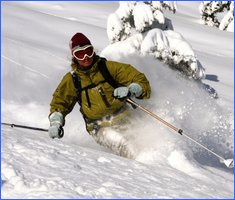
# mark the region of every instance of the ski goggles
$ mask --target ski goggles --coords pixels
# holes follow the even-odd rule
[[[73,56],[78,60],[84,60],[86,57],[86,55],[89,59],[90,58],[94,55],[94,49],[92,45],[86,45],[88,46],[80,47],[76,48],[73,52]]]

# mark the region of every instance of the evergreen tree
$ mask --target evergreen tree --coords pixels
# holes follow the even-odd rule
[[[108,37],[111,44],[121,41],[128,43],[134,47],[134,49],[144,55],[151,55],[164,62],[170,67],[179,71],[188,77],[199,80],[205,77],[204,68],[200,65],[198,65],[198,61],[191,47],[179,32],[177,33],[169,29],[169,25],[163,13],[163,9],[168,9],[175,13],[177,9],[176,2],[160,1],[148,2],[120,2],[120,5],[116,12],[112,14],[108,17],[107,30]]]
[[[200,4],[199,9],[201,16],[202,22],[206,25],[214,27],[218,27],[219,29],[224,30],[233,31],[233,27],[234,9],[234,2],[232,1],[205,1]],[[226,12],[228,13],[223,17],[224,18],[220,21],[218,18],[218,15]]]

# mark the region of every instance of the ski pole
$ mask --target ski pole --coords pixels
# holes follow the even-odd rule
[[[47,129],[46,129],[35,127],[28,126],[15,124],[5,123],[1,123],[2,125],[9,126],[13,128],[16,127],[21,128],[34,130],[47,132],[49,130]]]
[[[183,130],[176,127],[164,120],[155,114],[145,108],[134,101],[132,99],[128,98],[126,101],[136,107],[137,107],[143,111],[159,121],[168,127],[180,134],[184,136],[190,140],[203,148],[214,155],[218,158],[222,160],[225,165],[229,168],[233,168],[234,165],[233,160],[234,159],[225,159],[219,155],[215,153],[211,150],[206,147],[193,139],[184,133],[183,134]]]

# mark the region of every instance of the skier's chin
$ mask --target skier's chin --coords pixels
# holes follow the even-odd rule
[[[86,69],[90,68],[91,64],[92,66],[93,59],[87,59],[83,61],[79,61],[80,66],[84,69]]]

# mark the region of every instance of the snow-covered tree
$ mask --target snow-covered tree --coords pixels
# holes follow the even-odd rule
[[[200,67],[198,63],[197,59],[191,47],[182,36],[182,35],[174,31],[170,30],[165,30],[165,31],[158,29],[151,29],[146,35],[141,43],[140,51],[143,54],[153,55],[156,58],[162,60],[172,68],[178,70],[184,74],[188,77],[195,79],[201,79],[205,77],[205,73],[204,68]]]
[[[227,13],[221,21],[220,26],[219,24],[219,29],[222,30],[226,30],[232,32],[234,32],[234,2],[232,1],[230,5],[228,13]]]
[[[151,8],[152,7],[147,4],[143,2],[138,2],[135,6],[133,10],[134,25],[137,32],[144,32],[150,29],[154,21],[154,16]]]
[[[234,5],[233,1],[205,1],[200,4],[199,9],[201,16],[202,22],[206,25],[214,27],[218,27],[222,30],[234,31],[232,30],[233,26],[234,10]],[[218,19],[218,15],[226,12],[228,13],[220,20]],[[230,25],[231,21],[233,23]]]
[[[176,2],[177,1],[162,1],[162,4],[163,8],[168,9],[171,11],[173,11],[173,13],[175,13],[177,9]]]
[[[113,43],[124,40],[131,35],[131,31],[140,32],[142,33],[155,27],[159,27],[163,29],[168,26],[164,26],[165,22],[165,18],[162,9],[165,8],[173,11],[174,13],[176,10],[176,4],[173,2],[163,1],[159,2],[159,1],[140,2],[136,2],[120,2],[119,7],[115,13],[109,15],[107,25],[107,32],[110,42]]]
[[[131,26],[132,28],[134,23],[133,20],[132,15],[133,9],[136,3],[134,2],[121,2],[119,3],[119,7],[116,11],[116,12],[109,15],[107,23],[107,34],[110,42],[113,43],[124,40],[131,34]]]
[[[148,2],[120,2],[120,5],[116,12],[109,16],[107,26],[107,32],[111,44],[122,41],[125,41],[130,47],[131,51],[137,51],[141,54],[146,55],[151,55],[167,64],[172,68],[178,70],[187,76],[191,78],[199,80],[205,77],[204,68],[198,65],[197,59],[191,47],[181,35],[171,30],[167,30],[165,25],[166,21],[163,12],[164,7],[174,12],[176,11],[176,2],[159,1]]]

